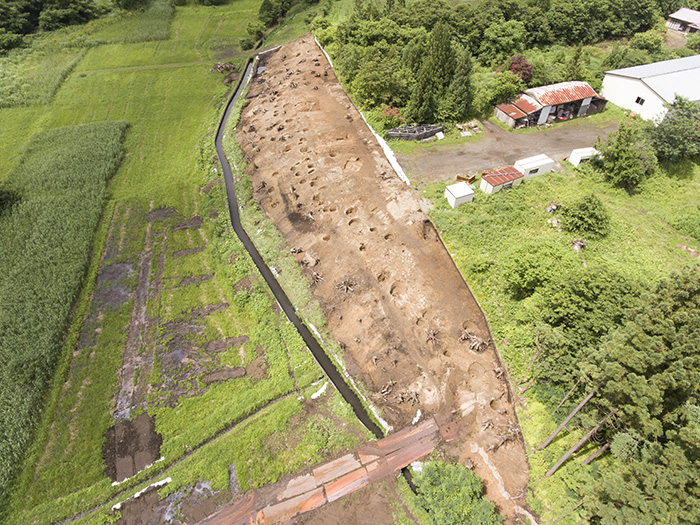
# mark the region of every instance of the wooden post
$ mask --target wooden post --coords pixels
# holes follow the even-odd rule
[[[584,445],[588,442],[595,433],[607,420],[615,411],[611,411],[592,429],[562,456],[557,462],[544,476],[549,477],[555,473],[566,460],[567,460]]]
[[[579,379],[574,386],[566,395],[559,404],[556,409],[557,410],[559,409],[570,396],[574,391],[579,384],[580,383],[580,379]]]
[[[587,395],[584,399],[567,417],[557,428],[536,450],[540,451],[547,447],[554,439],[558,434],[583,407],[595,394],[602,383]]]
[[[604,445],[594,452],[583,461],[583,465],[587,465],[595,459],[602,454],[610,447],[610,443],[609,442],[604,444]]]

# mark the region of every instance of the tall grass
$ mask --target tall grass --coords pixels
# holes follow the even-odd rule
[[[54,370],[74,301],[77,297],[89,259],[93,237],[103,210],[107,183],[118,167],[123,154],[122,143],[127,125],[123,122],[106,122],[56,129],[34,135],[19,164],[6,181],[5,188],[19,200],[0,216],[0,339],[0,396],[0,500],[32,436],[41,411],[43,393]]]
[[[75,67],[84,54],[85,50],[70,48],[58,48],[43,46],[40,47],[18,50],[4,57],[0,57],[0,108],[24,105],[43,104],[49,102],[53,95]]]
[[[87,49],[101,44],[120,43],[135,43],[151,41],[166,40],[169,36],[170,23],[174,13],[174,7],[166,0],[155,0],[147,10],[134,12],[120,12],[81,26],[75,26],[52,32],[35,36],[29,47],[15,50],[5,56],[0,56],[0,108],[27,105],[48,103],[61,85],[84,55]]]

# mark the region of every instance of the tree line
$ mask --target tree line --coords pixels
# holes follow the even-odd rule
[[[653,27],[678,7],[678,2],[659,0],[551,0],[544,2],[529,0],[478,0],[453,6],[442,0],[418,0],[407,6],[405,0],[388,0],[382,9],[374,3],[357,0],[350,20],[336,26],[323,16],[327,2],[321,3],[313,26],[318,37],[334,58],[342,81],[356,102],[373,113],[385,128],[405,121],[422,123],[465,119],[473,114],[490,114],[494,105],[509,99],[526,88],[569,80],[586,80],[599,89],[604,69],[614,69],[695,53],[690,47],[669,51],[663,47],[663,38]],[[598,70],[589,69],[590,58],[581,46],[606,40],[630,38],[629,45],[617,44]],[[572,53],[561,46],[577,46]]]

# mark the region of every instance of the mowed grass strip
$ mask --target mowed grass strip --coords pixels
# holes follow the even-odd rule
[[[107,183],[119,166],[123,153],[122,143],[127,126],[125,122],[107,122],[57,129],[34,135],[19,164],[4,184],[5,194],[10,196],[0,218],[0,295],[3,307],[0,311],[0,377],[3,387],[0,391],[0,495],[4,491],[31,439],[41,413],[42,399],[58,358],[74,301],[77,297],[89,260],[94,235],[105,203]]]

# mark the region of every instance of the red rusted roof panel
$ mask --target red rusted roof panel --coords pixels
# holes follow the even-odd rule
[[[590,97],[600,97],[587,82],[581,81],[568,81],[546,86],[543,86],[526,90],[526,94],[530,95],[540,103],[545,106],[561,104],[581,100]]]
[[[423,437],[419,440],[390,454],[376,462],[367,466],[367,471],[371,482],[377,481],[385,478],[403,468],[413,462],[429,454],[435,449],[438,434],[434,433]]]
[[[542,108],[542,105],[534,99],[525,93],[521,94],[519,99],[513,102],[513,105],[520,109],[523,113],[528,114],[534,113]]]
[[[518,119],[527,115],[515,106],[515,105],[507,103],[503,103],[496,106],[496,107],[507,115],[514,119]]]
[[[383,456],[405,446],[410,443],[419,439],[426,435],[437,432],[438,428],[437,424],[433,418],[429,418],[417,425],[405,428],[380,440],[364,446],[358,449],[358,453],[362,457],[364,457],[371,461],[373,456]]]
[[[360,464],[351,453],[347,455],[323,465],[320,466],[314,469],[313,473],[316,484],[320,485],[337,478],[347,473],[360,467]]]
[[[274,505],[271,505],[263,509],[265,523],[279,523],[288,520],[297,515],[317,508],[326,503],[326,499],[323,493],[323,488],[320,487],[312,491]]]
[[[362,467],[349,473],[335,481],[326,485],[325,488],[328,502],[332,502],[345,495],[360,489],[367,485],[369,481],[366,468]]]
[[[246,522],[250,517],[255,515],[256,511],[255,504],[255,492],[250,492],[244,497],[236,502],[232,505],[224,508],[219,512],[201,522],[202,524],[213,525],[238,523],[239,522]]]
[[[314,477],[308,474],[301,476],[293,479],[289,481],[285,490],[276,496],[278,501],[279,501],[307,492],[312,490],[317,487]]]
[[[516,180],[523,177],[523,174],[515,168],[511,166],[512,167],[498,168],[486,174],[481,178],[492,186],[498,186],[505,183]]]

